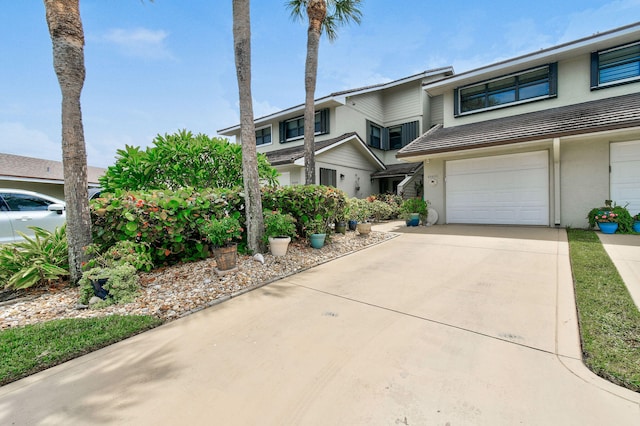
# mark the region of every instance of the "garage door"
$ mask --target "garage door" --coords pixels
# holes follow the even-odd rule
[[[549,188],[548,151],[537,151],[535,152],[450,161],[446,161],[446,215],[448,223],[549,225]]]
[[[632,215],[634,215],[640,212],[640,141],[612,143],[610,147],[610,162],[611,168],[610,183],[611,187],[610,189],[611,199],[619,205],[623,206],[628,203],[627,208]]]

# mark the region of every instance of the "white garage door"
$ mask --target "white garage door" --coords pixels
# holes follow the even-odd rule
[[[618,205],[624,206],[628,203],[627,208],[632,215],[634,215],[640,212],[640,141],[612,143],[610,147],[610,162],[611,166],[610,185],[610,189],[611,199]]]
[[[535,152],[450,161],[446,161],[446,215],[448,223],[509,224],[534,225],[549,225],[549,184],[548,151],[537,151]]]

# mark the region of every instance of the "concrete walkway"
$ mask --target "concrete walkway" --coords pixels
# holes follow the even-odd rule
[[[390,241],[312,269],[62,365],[0,388],[0,425],[167,425],[171,424],[286,425],[639,425],[640,395],[601,380],[582,366],[565,230],[544,228],[436,226],[411,230]]]
[[[598,232],[598,235],[605,249],[617,268],[631,295],[637,307],[640,309],[640,236],[636,235],[610,234],[605,234]]]

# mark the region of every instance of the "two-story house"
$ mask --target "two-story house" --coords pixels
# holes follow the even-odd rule
[[[422,186],[422,163],[412,163],[400,162],[394,154],[435,124],[442,123],[442,106],[433,100],[422,88],[424,84],[454,74],[451,66],[427,71],[391,82],[362,88],[333,93],[315,101],[315,145],[316,175],[319,179],[318,183],[333,186],[343,190],[351,197],[364,197],[373,193],[402,191],[407,196],[413,196]],[[280,173],[280,184],[285,185],[304,184],[304,105],[299,105],[255,120],[257,151],[266,154],[270,162]],[[220,135],[233,136],[240,142],[240,125],[218,130]]]
[[[399,160],[424,164],[425,196],[438,213],[440,223],[516,224],[585,227],[587,212],[610,198],[619,205],[627,205],[632,214],[640,213],[640,23],[630,25],[424,84],[424,89],[431,100],[442,98],[443,120],[397,153]]]

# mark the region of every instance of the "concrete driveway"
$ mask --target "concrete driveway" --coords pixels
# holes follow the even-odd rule
[[[0,424],[30,425],[117,424],[145,425],[172,424],[276,425],[639,425],[640,395],[608,383],[589,372],[581,362],[565,230],[544,228],[436,226],[409,230],[390,241],[312,269],[36,375],[0,388]]]

